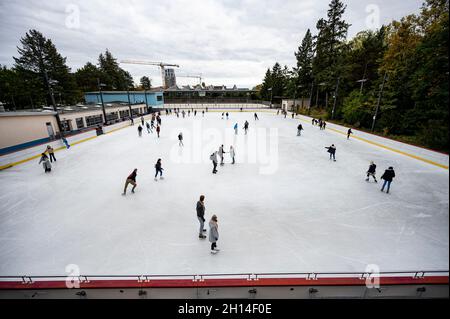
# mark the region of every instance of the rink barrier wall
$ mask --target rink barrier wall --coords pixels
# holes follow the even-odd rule
[[[73,277],[69,276],[0,276],[0,290],[47,289],[67,289],[67,282],[78,282],[80,289],[117,288],[185,288],[208,287],[287,286],[363,286],[374,282],[374,278],[379,280],[380,286],[389,285],[449,285],[448,271],[419,271],[417,272],[393,272],[376,274],[372,273],[267,273],[255,274],[251,273],[241,274],[213,274],[191,275],[130,275],[126,276],[116,275],[91,276],[85,275]]]
[[[350,138],[350,140],[355,139],[399,154],[405,156],[448,170],[449,168],[449,155],[398,141],[361,131],[352,128],[353,133]],[[326,130],[330,130],[342,135],[347,136],[347,130],[350,128],[344,126],[328,122],[327,121]],[[311,124],[312,117],[308,117],[300,114],[300,119]]]
[[[55,141],[47,142],[16,152],[0,156],[0,170],[2,170],[24,163],[34,160],[39,159],[41,155],[46,149],[47,145],[51,145],[55,152],[56,153],[67,148],[61,140],[57,140]],[[89,130],[81,133],[66,137],[68,142],[71,147],[78,144],[91,140],[98,137],[95,128]],[[129,121],[125,121],[113,125],[103,126],[103,130],[104,134],[109,134],[130,126]],[[136,118],[134,123],[140,123],[140,118]],[[152,115],[147,115],[143,118],[148,119]]]

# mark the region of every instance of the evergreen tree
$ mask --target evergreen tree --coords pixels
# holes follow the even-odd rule
[[[314,55],[313,38],[309,28],[308,29],[295,55],[297,61],[297,65],[293,70],[293,84],[292,84],[300,95],[307,95],[313,79],[312,76],[312,63]]]
[[[142,89],[149,90],[151,87],[151,81],[149,77],[145,76],[144,76],[140,78],[140,85]]]

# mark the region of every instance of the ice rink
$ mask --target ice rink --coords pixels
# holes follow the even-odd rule
[[[222,120],[220,113],[209,112],[204,116],[180,118],[162,115],[161,139],[145,131],[139,139],[136,125],[94,139],[55,153],[57,160],[50,174],[45,174],[37,159],[0,172],[1,197],[0,206],[0,275],[66,275],[66,265],[76,264],[84,275],[191,274],[285,272],[364,272],[368,264],[376,264],[383,271],[449,270],[449,179],[448,170],[425,163],[328,130],[323,131],[307,122],[302,122],[304,129],[302,137],[296,136],[299,119],[292,119],[270,113],[258,113],[260,120],[255,122],[251,113],[232,112],[229,120]],[[205,194],[206,220],[216,213],[219,220],[219,255],[210,255],[210,242],[198,239],[198,224],[195,207],[200,194]],[[377,178],[390,166],[394,166],[396,175],[389,194],[380,192],[381,185],[365,181],[365,173],[372,159],[377,165]],[[225,156],[226,164],[213,176],[209,152],[219,147],[223,141],[227,152],[231,143],[236,146],[237,165],[230,165],[229,153]],[[125,180],[134,168],[138,169],[136,194],[121,195]],[[162,158],[165,179],[154,182],[154,166],[158,158]],[[337,146],[337,162],[331,162],[325,148],[333,143]],[[250,134],[245,137],[242,127],[245,120],[250,122]],[[178,147],[177,134],[184,133],[184,148]],[[232,127],[236,121],[239,125],[239,136],[233,136]]]

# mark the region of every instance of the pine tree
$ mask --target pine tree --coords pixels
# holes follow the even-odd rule
[[[144,76],[140,78],[140,84],[142,89],[149,90],[151,87],[151,81],[149,77],[145,76]]]
[[[312,81],[312,63],[314,55],[313,38],[309,28],[308,29],[297,52],[295,54],[297,60],[297,64],[293,71],[294,84],[293,84],[298,91],[299,94],[304,95],[308,93],[308,89],[311,85]]]

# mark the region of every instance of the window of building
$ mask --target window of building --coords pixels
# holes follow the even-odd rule
[[[107,121],[113,121],[118,119],[118,114],[117,112],[113,112],[111,113],[107,113],[106,116]]]
[[[160,95],[157,96],[157,101],[162,101],[162,96]]]
[[[85,121],[86,119],[86,125],[89,126],[94,126],[103,123],[103,119],[102,115],[95,115],[91,116],[86,116]]]
[[[78,129],[84,128],[85,127],[83,118],[76,118],[76,124]]]
[[[61,124],[62,130],[66,132],[71,131],[71,129],[70,120],[61,120]]]

